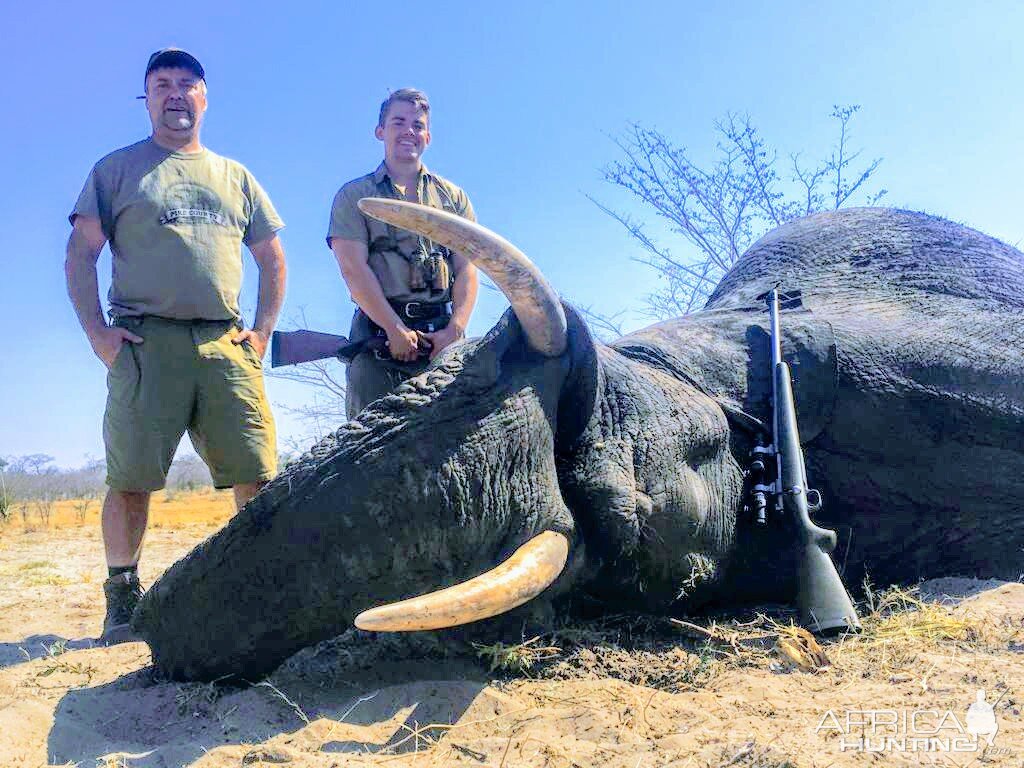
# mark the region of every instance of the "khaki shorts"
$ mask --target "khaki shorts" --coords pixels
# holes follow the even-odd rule
[[[117,319],[116,324],[145,339],[142,344],[124,343],[107,375],[108,393],[103,429],[107,463],[107,484],[115,491],[151,491],[163,488],[176,448],[187,430],[194,447],[208,465],[216,488],[268,480],[276,474],[277,462],[275,424],[264,392],[262,362],[248,343],[234,344],[231,340],[240,332],[233,321],[178,321],[149,316]]]

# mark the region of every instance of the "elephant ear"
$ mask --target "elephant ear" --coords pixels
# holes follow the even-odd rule
[[[486,334],[477,341],[465,364],[461,377],[465,381],[472,380],[473,386],[483,389],[489,388],[495,384],[501,375],[503,358],[510,349],[525,343],[523,331],[513,309],[509,308]]]
[[[581,314],[569,304],[563,301],[562,305],[567,321],[567,347],[570,358],[570,370],[559,399],[556,438],[556,452],[569,451],[578,440],[597,409],[599,396],[603,383],[602,372],[598,357],[596,342]]]
[[[558,389],[557,421],[555,440],[556,452],[571,450],[595,412],[603,382],[595,340],[581,314],[570,305],[563,302],[562,306],[567,320],[567,348],[556,365],[542,363],[543,358],[529,348],[523,329],[514,311],[510,308],[477,344],[461,375],[462,380],[472,379],[474,388],[486,389],[498,382],[502,375],[503,366],[512,361],[534,365],[546,365],[550,378],[540,384],[542,388]]]

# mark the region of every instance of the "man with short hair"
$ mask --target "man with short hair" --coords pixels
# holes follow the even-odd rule
[[[455,341],[463,338],[476,300],[478,281],[475,267],[465,257],[417,235],[367,217],[356,206],[361,197],[380,197],[403,199],[448,211],[476,221],[468,196],[460,188],[426,168],[421,157],[430,143],[430,106],[425,94],[410,87],[393,92],[381,105],[375,135],[384,145],[384,160],[375,171],[345,184],[334,198],[327,239],[357,308],[349,339],[355,343],[376,336],[386,339],[386,350],[366,349],[354,357],[347,369],[346,411],[350,420],[369,403],[381,397],[403,381],[422,372],[430,360]]]
[[[108,571],[103,639],[110,643],[131,637],[127,626],[142,592],[137,573],[152,491],[162,489],[176,448],[186,430],[219,488],[233,487],[239,509],[277,472],[276,438],[273,418],[264,391],[261,361],[281,307],[285,285],[285,259],[276,232],[284,226],[265,192],[243,165],[210,152],[200,143],[200,129],[207,104],[206,73],[195,56],[170,47],[152,54],[145,71],[145,99],[152,127],[151,137],[107,155],[94,166],[70,216],[72,227],[65,266],[69,296],[94,351],[107,367],[108,394],[103,428],[109,489],[102,511],[102,528]],[[243,329],[238,303],[242,276],[241,243],[249,248],[259,269],[259,295],[253,328]],[[97,258],[108,241],[113,259],[109,325],[103,317],[98,293]]]

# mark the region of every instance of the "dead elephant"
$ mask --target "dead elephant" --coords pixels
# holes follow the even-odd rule
[[[445,626],[583,594],[610,607],[681,615],[711,602],[784,601],[794,593],[791,533],[782,525],[759,531],[743,512],[743,470],[760,426],[770,417],[767,317],[757,296],[777,284],[803,291],[803,308],[783,314],[783,353],[791,363],[809,477],[825,497],[820,522],[841,534],[836,559],[850,585],[869,572],[876,584],[951,574],[1015,578],[1024,570],[1024,330],[1024,255],[975,231],[922,214],[886,209],[849,209],[796,220],[764,236],[723,280],[703,311],[639,331],[608,345],[597,344],[577,312],[561,303],[535,267],[502,238],[462,219],[402,202],[364,201],[378,215],[469,255],[504,290],[512,308],[486,336],[448,349],[428,371],[368,407],[272,482],[224,528],[171,568],[143,598],[132,623],[151,646],[156,664],[176,679],[210,679],[232,674],[254,679],[302,647],[340,633],[365,609],[463,583],[420,604],[370,614],[370,628],[409,629]]]

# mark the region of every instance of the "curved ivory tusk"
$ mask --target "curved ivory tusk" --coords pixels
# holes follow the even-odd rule
[[[567,562],[569,543],[564,534],[545,530],[521,546],[505,561],[493,569],[465,582],[428,594],[364,611],[355,618],[355,625],[360,629],[374,631],[410,631],[439,629],[456,626],[502,614],[533,599],[557,579]]]
[[[474,222],[452,213],[406,201],[381,198],[364,198],[358,201],[359,209],[369,216],[421,235],[465,256],[476,264],[493,280],[508,299],[532,347],[546,356],[553,357],[562,354],[566,346],[566,319],[557,295],[536,266],[520,251],[505,239]]]

